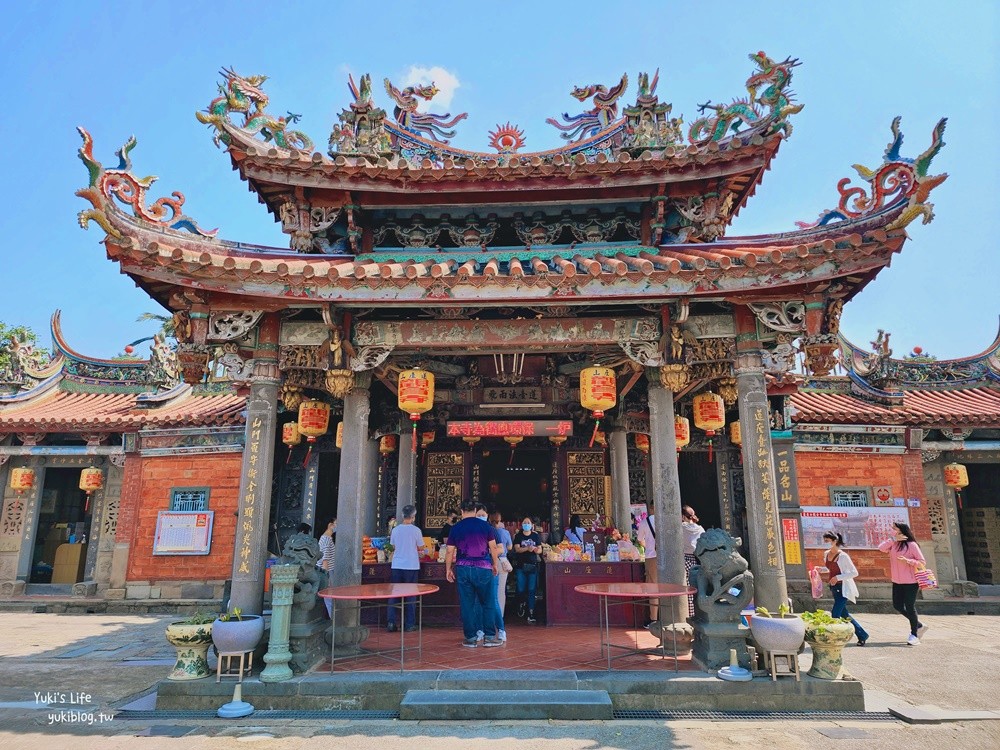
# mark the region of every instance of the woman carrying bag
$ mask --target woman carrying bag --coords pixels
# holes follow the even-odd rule
[[[910,624],[910,634],[907,640],[908,645],[914,646],[920,644],[920,639],[926,632],[928,627],[920,623],[915,607],[919,586],[916,576],[917,569],[925,566],[926,561],[908,524],[899,522],[893,524],[896,531],[895,538],[883,541],[879,546],[880,550],[889,554],[890,570],[892,585],[893,607],[907,618]]]
[[[849,618],[853,624],[858,646],[865,646],[869,635],[860,624],[848,611],[848,601],[857,602],[858,590],[854,580],[858,575],[858,571],[847,552],[843,550],[844,540],[840,534],[833,532],[825,532],[822,539],[831,545],[825,554],[826,567],[829,574],[829,583],[834,601],[831,615],[836,618]]]

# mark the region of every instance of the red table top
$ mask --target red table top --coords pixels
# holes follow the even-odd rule
[[[694,595],[697,589],[677,584],[669,584],[629,582],[612,582],[610,583],[600,583],[582,584],[575,587],[575,591],[584,594],[602,596],[628,598],[648,596],[652,598],[660,597],[683,596]]]
[[[372,600],[414,596],[421,596],[434,593],[440,590],[437,585],[422,583],[376,583],[359,585],[326,588],[319,591],[317,595],[323,598],[339,600]]]

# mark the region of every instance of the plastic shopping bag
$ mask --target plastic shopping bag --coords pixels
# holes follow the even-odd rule
[[[811,568],[809,575],[811,586],[811,592],[814,599],[818,599],[822,597],[823,593],[823,582],[819,566]]]
[[[914,573],[917,582],[920,589],[938,588],[938,585],[935,573],[931,569],[924,567],[919,567]]]

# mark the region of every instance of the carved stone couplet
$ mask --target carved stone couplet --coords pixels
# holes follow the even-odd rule
[[[748,305],[760,321],[769,329],[781,332],[792,333],[797,333],[805,330],[806,312],[806,305],[798,300],[781,303],[752,303]]]
[[[209,320],[208,339],[214,341],[228,341],[241,338],[247,334],[259,320],[264,312],[260,310],[217,313],[212,313]]]

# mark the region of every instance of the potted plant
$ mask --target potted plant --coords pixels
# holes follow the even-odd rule
[[[765,608],[757,607],[755,613],[750,622],[750,629],[754,639],[761,649],[771,652],[797,653],[801,647],[805,636],[806,625],[800,616],[790,612],[789,607],[783,604],[779,608],[778,613],[773,615]]]
[[[854,636],[854,627],[849,618],[835,618],[828,612],[821,610],[803,613],[802,618],[805,624],[805,640],[811,647],[813,654],[813,661],[808,673],[812,677],[831,680],[838,679],[842,676],[843,664],[842,655],[844,645]]]
[[[264,630],[264,621],[261,615],[244,615],[239,607],[233,609],[231,613],[223,613],[214,621],[211,636],[219,654],[227,653],[231,654],[242,653],[253,650],[262,638]]]
[[[395,548],[392,544],[387,542],[383,547],[386,559],[387,562],[391,562],[394,554]]]
[[[208,649],[212,642],[212,634],[214,615],[198,612],[185,620],[170,623],[165,631],[166,639],[176,650],[177,660],[172,671],[167,677],[171,680],[192,680],[206,677],[211,674],[206,657]]]

